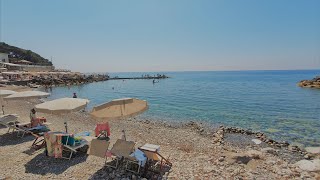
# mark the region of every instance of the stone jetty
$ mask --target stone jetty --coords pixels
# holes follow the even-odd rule
[[[302,87],[313,88],[320,88],[320,76],[318,76],[316,77],[311,80],[303,80],[298,83],[298,86]]]
[[[28,83],[30,87],[37,87],[42,86],[46,87],[72,85],[77,85],[90,83],[95,82],[111,80],[129,80],[148,79],[164,79],[169,78],[168,76],[159,74],[151,76],[152,75],[143,75],[140,77],[117,77],[119,76],[111,77],[106,74],[95,74],[87,75],[79,73],[66,73],[64,74],[57,74],[53,75],[49,74],[45,76],[34,76]]]
[[[104,81],[108,80],[110,76],[101,74],[93,75],[73,74],[67,74],[69,75],[64,75],[60,77],[54,77],[50,76],[44,77],[35,77],[30,81],[29,85],[32,86],[40,86],[49,87],[54,86],[73,85],[77,85],[95,82]]]

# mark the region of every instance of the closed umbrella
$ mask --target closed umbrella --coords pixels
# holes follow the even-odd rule
[[[47,97],[51,94],[49,93],[38,91],[24,91],[22,92],[18,92],[10,95],[6,97],[4,97],[4,100],[22,100],[33,99]]]
[[[62,114],[74,112],[79,111],[85,108],[89,102],[89,100],[88,99],[72,98],[60,98],[62,99],[58,99],[50,101],[49,101],[39,104],[35,106],[36,111],[44,113],[55,114]],[[68,132],[67,124],[66,120],[65,122],[66,132]]]
[[[121,99],[116,99],[104,104],[94,107],[91,113],[91,115],[95,117],[95,118],[107,120],[114,119],[119,119],[134,116],[139,114],[147,110],[148,109],[148,105],[147,101],[133,98],[125,98]]]

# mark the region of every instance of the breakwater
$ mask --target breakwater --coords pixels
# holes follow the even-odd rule
[[[158,74],[153,76],[149,75],[143,75],[140,77],[117,77],[119,76],[111,77],[106,74],[95,74],[87,75],[76,73],[72,73],[68,74],[52,76],[41,76],[33,77],[33,79],[29,80],[28,83],[30,87],[35,87],[42,86],[46,87],[71,85],[75,85],[86,84],[96,82],[111,80],[130,80],[157,79],[163,79],[170,78],[167,76]]]

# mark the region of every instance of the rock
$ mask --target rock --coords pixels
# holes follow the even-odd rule
[[[262,159],[263,157],[263,156],[262,152],[255,150],[249,150],[249,152],[248,150],[246,154],[251,158],[256,159]]]
[[[272,155],[277,155],[277,151],[274,149],[270,147],[266,148],[261,149],[261,152],[265,153],[274,154]]]
[[[300,150],[298,149],[302,150],[305,150],[305,146],[304,145],[300,143],[295,142],[291,144],[288,146],[288,149],[292,151],[293,150]]]
[[[307,147],[305,148],[306,152],[313,154],[320,154],[320,147]]]
[[[258,139],[252,139],[252,140],[256,145],[257,143],[257,145],[262,143],[262,141]]]
[[[222,156],[218,158],[218,161],[222,162],[222,160],[223,162],[225,158]]]
[[[313,160],[303,160],[299,161],[296,163],[294,164],[296,165],[301,169],[307,171],[313,172],[316,171],[320,171],[320,159],[317,159]]]
[[[304,157],[306,159],[310,159],[310,157],[307,153]]]

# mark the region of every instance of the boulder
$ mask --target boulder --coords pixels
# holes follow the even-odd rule
[[[317,159],[313,160],[303,160],[299,161],[296,163],[294,164],[297,166],[301,169],[307,171],[313,172],[316,171],[320,171],[320,159]]]
[[[246,152],[247,156],[254,159],[263,159],[263,155],[262,152],[255,150],[250,150]]]
[[[305,150],[305,146],[304,145],[300,143],[295,142],[291,144],[288,146],[289,151],[290,150],[300,150],[298,149],[302,150]]]
[[[277,155],[277,152],[274,148],[268,147],[266,148],[261,149],[261,152],[265,153],[274,154],[272,155]]]
[[[320,154],[320,147],[307,147],[305,148],[306,152],[307,152],[311,154]]]

